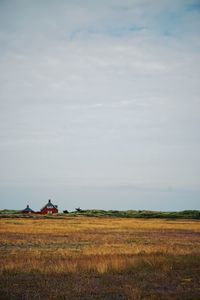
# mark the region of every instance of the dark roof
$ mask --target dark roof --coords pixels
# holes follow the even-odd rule
[[[23,210],[21,211],[24,212],[34,212],[29,206],[28,204],[27,207]]]
[[[54,205],[52,204],[50,198],[48,202],[41,210],[42,210],[46,208],[53,208],[57,209],[57,205]]]

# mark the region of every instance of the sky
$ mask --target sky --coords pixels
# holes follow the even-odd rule
[[[66,209],[71,211],[78,207],[102,209],[134,209],[171,210],[200,209],[200,33],[200,0],[100,0],[0,0],[0,209],[23,209],[28,203],[32,209],[39,210],[50,198],[61,210]]]

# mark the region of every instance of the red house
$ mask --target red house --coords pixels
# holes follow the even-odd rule
[[[51,202],[51,200],[48,201],[48,202],[40,211],[41,214],[49,214],[58,213],[58,209],[57,205],[53,205]]]

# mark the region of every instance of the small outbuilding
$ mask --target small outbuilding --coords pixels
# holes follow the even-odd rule
[[[51,200],[49,199],[48,203],[40,210],[41,215],[42,214],[51,214],[58,213],[58,209],[57,205],[52,204]]]
[[[22,209],[22,213],[26,214],[33,213],[35,212],[29,207],[29,205],[27,205],[27,206],[23,211]]]

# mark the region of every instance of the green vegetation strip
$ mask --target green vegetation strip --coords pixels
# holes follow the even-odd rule
[[[41,216],[37,215],[38,218],[51,218],[54,216],[61,217],[61,219],[64,215],[73,216],[77,216],[79,215],[93,217],[104,217],[137,218],[154,218],[175,219],[200,219],[200,210],[187,210],[175,212],[150,211],[146,210],[129,210],[125,211],[113,210],[98,210],[94,209],[90,210],[84,210],[79,208],[72,212],[67,213],[62,213],[51,215],[45,215]],[[21,212],[22,211],[12,210],[8,210],[4,209],[6,210],[0,210],[0,216],[2,217],[6,215],[15,215],[22,216]],[[25,214],[27,215],[22,215],[25,217],[32,217],[37,216],[34,214]]]

